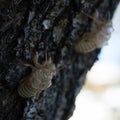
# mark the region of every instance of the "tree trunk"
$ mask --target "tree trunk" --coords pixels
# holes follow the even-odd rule
[[[75,44],[78,39],[85,33],[90,30],[91,20],[90,18],[81,12],[82,11],[89,15],[94,13],[95,10],[97,10],[101,16],[107,19],[109,15],[112,16],[116,7],[120,0],[93,0],[95,1],[87,0],[0,0],[0,120],[67,120],[72,114],[75,107],[74,104],[76,95],[78,94],[84,83],[86,74],[96,60],[100,49],[95,50],[86,54],[77,53],[74,49]],[[45,53],[47,53],[47,56],[51,56],[52,60],[57,68],[57,72],[56,76],[52,80],[52,85],[47,89],[42,91],[38,99],[34,97],[26,99],[19,96],[17,92],[17,89],[23,78],[31,73],[30,67],[26,67],[18,63],[19,60],[25,61],[25,63],[33,64],[33,57],[36,50],[39,54],[39,62],[42,63],[45,59]],[[78,23],[74,23],[78,15],[79,16]]]

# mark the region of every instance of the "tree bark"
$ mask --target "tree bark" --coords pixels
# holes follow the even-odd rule
[[[67,120],[72,114],[75,107],[74,103],[76,95],[78,94],[83,85],[85,81],[85,76],[87,72],[91,67],[96,60],[99,53],[101,49],[97,49],[89,53],[85,54],[75,53],[74,46],[77,40],[81,38],[79,37],[84,34],[90,30],[91,20],[88,16],[84,15],[81,11],[83,11],[87,14],[92,15],[96,9],[106,20],[110,13],[110,18],[112,18],[115,9],[119,2],[119,0],[93,0],[95,1],[87,0],[0,0],[0,120]],[[32,59],[36,50],[39,54],[39,62],[42,63],[45,59],[45,53],[50,56],[57,67],[57,74],[52,80],[52,84],[49,88],[45,90],[40,93],[40,97],[37,99],[34,97],[27,99],[22,98],[18,95],[17,90],[21,80],[27,75],[31,74],[31,68],[20,65],[18,61],[21,60],[27,63],[31,64],[33,63]],[[79,16],[79,20],[78,24],[73,22],[76,20],[76,16]]]

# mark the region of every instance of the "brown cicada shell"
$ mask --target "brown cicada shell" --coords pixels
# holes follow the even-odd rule
[[[23,79],[21,83],[18,88],[18,92],[21,97],[28,98],[34,96],[38,97],[41,91],[47,88],[51,85],[51,81],[53,77],[56,73],[56,67],[55,65],[51,60],[50,58],[49,60],[44,62],[43,64],[39,64],[38,61],[38,55],[35,55],[34,60],[33,58],[34,64],[34,66],[27,64],[27,66],[31,66],[32,68],[32,73]]]
[[[96,49],[96,48],[100,48],[104,46],[105,44],[106,46],[111,35],[111,31],[113,30],[112,27],[112,22],[110,21],[106,21],[106,20],[102,18],[98,18],[97,14],[96,12],[94,17],[92,17],[88,15],[87,16],[91,18],[92,20],[93,18],[93,22],[91,27],[91,31],[86,33],[82,36],[81,37],[77,42],[75,45],[75,48],[76,52],[81,53],[87,53],[92,51]],[[86,15],[85,12],[84,14]]]

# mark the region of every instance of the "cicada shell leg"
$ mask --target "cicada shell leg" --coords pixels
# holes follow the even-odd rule
[[[33,61],[36,68],[41,68],[42,66],[43,65],[39,64],[38,59],[39,59],[39,55],[37,51],[33,57]]]

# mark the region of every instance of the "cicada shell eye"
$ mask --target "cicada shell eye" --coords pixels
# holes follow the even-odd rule
[[[110,33],[114,31],[114,29],[111,21],[110,20],[107,24],[107,29],[109,32]]]

